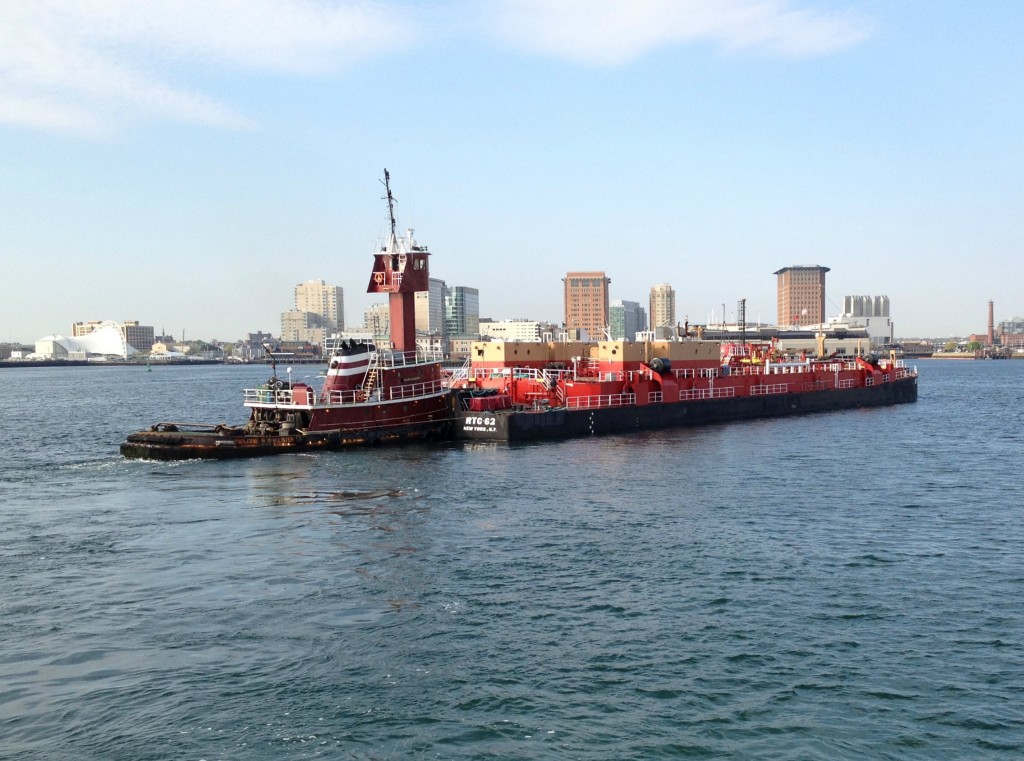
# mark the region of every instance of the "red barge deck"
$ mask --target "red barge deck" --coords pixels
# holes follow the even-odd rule
[[[773,353],[772,347],[686,340],[653,342],[602,341],[595,344],[533,343],[475,344],[473,357],[451,382],[458,390],[458,418],[452,432],[456,439],[512,441],[546,439],[691,425],[914,402],[917,398],[917,371],[896,358],[866,357],[787,360]]]

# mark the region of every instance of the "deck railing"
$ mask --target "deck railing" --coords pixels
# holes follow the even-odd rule
[[[243,402],[246,404],[271,404],[281,406],[295,406],[293,391],[289,389],[276,390],[272,389],[261,388],[259,389],[243,389]],[[312,389],[309,394],[313,394]]]
[[[392,400],[405,399],[433,395],[439,393],[444,390],[444,384],[440,379],[422,382],[393,387],[388,390],[388,398]]]
[[[353,405],[377,402],[381,401],[381,389],[373,389],[367,399],[362,390],[334,390],[321,394],[319,400],[313,388],[306,390],[307,401],[300,403],[296,402],[294,392],[289,389],[276,390],[272,389],[243,389],[243,403],[247,405],[272,405],[276,407],[290,407],[309,408],[315,406],[332,406]],[[439,379],[386,388],[383,398],[387,400],[400,400],[431,396],[444,392],[445,388],[444,382]]]
[[[626,394],[613,394],[566,397],[566,408],[581,408],[586,409],[604,407],[627,406],[635,404],[636,398],[635,394],[630,393]]]
[[[689,400],[711,399],[734,397],[736,389],[731,387],[726,387],[702,389],[684,389],[679,392],[679,397],[680,401]]]
[[[764,384],[752,386],[750,390],[752,396],[762,395],[783,394],[789,391],[789,383],[777,383],[775,384]]]
[[[362,390],[346,390],[342,391],[337,390],[321,393],[321,403],[329,405],[351,405],[368,401],[363,398]]]
[[[448,377],[448,382],[451,387],[456,387],[466,382],[468,378],[471,365],[471,361],[468,357],[462,366],[451,371]]]
[[[443,360],[443,352],[435,350],[419,350],[410,352],[381,351],[377,353],[377,362],[379,367],[387,369],[439,362]]]

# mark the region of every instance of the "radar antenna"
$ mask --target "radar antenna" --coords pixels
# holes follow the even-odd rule
[[[383,183],[386,189],[386,198],[388,202],[390,223],[391,239],[396,240],[396,221],[394,211],[394,206],[395,200],[390,189],[390,176],[388,171],[385,167],[384,172],[384,179]]]

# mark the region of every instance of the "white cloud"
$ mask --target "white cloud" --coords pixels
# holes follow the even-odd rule
[[[514,45],[535,52],[600,65],[611,65],[625,63],[657,48],[691,42],[709,42],[730,50],[749,50],[776,55],[799,57],[825,54],[848,47],[865,39],[869,31],[865,22],[856,15],[802,8],[787,0],[495,0],[488,24],[495,33]]]
[[[222,66],[303,74],[330,69],[396,45],[408,43],[411,28],[384,5],[372,6],[357,2],[329,3],[318,0],[38,0],[27,2],[0,0],[0,121],[28,126],[75,131],[92,131],[107,128],[121,119],[144,116],[236,128],[249,122],[231,108],[179,81],[199,78],[189,66]]]
[[[247,116],[203,92],[203,73],[270,71],[300,76],[333,70],[359,59],[409,45],[419,33],[444,38],[462,38],[479,32],[527,51],[600,65],[623,64],[659,47],[706,41],[730,50],[750,50],[788,56],[816,56],[856,44],[868,34],[865,23],[852,15],[813,9],[813,0],[713,0],[457,0],[444,4],[389,0],[0,0],[0,122],[29,127],[77,132],[105,131],[129,119],[152,118],[231,128],[249,127]]]

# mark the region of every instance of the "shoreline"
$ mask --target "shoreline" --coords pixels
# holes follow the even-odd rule
[[[232,365],[263,364],[261,363],[244,363],[224,362],[220,360],[159,360],[148,362],[97,362],[85,360],[2,360],[0,364],[0,368],[65,367],[137,367],[179,365]]]

